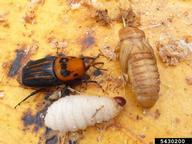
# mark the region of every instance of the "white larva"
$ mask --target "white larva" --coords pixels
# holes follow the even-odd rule
[[[73,132],[78,130],[82,130],[88,127],[88,126],[92,126],[96,124],[96,123],[100,123],[106,121],[107,121],[115,117],[122,109],[126,102],[126,100],[122,97],[116,97],[112,99],[113,98],[98,96],[89,96],[75,95],[73,96],[67,96],[63,98],[62,98],[55,102],[49,107],[48,108],[47,113],[45,117],[45,125],[50,128],[54,130],[58,130],[64,132]]]

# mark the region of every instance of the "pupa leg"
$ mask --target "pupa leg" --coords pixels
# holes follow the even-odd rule
[[[121,42],[122,41],[118,42],[117,46],[116,46],[114,51],[117,55],[118,54],[119,57],[119,54],[121,46]]]

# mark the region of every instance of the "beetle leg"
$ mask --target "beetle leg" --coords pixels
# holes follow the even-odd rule
[[[71,93],[82,94],[80,92],[74,89],[70,86],[66,84],[64,85],[62,85],[58,87],[58,88],[61,93],[60,97],[65,97],[65,96],[70,94],[71,91]]]
[[[58,87],[55,91],[52,91],[52,93],[46,96],[45,99],[46,100],[52,102],[59,99],[61,96],[61,91]]]
[[[99,51],[100,53],[93,59],[95,59],[95,60],[99,58],[101,56],[103,56],[101,53],[100,49]]]
[[[96,65],[100,65],[103,66],[105,64],[102,62],[97,62],[95,63],[94,63],[93,67],[100,70],[107,71],[107,69],[104,69],[96,66]]]
[[[61,48],[57,47],[56,55],[59,56],[65,56],[65,54],[63,54],[62,50],[60,53],[59,49]],[[61,49],[63,49],[62,47]]]
[[[67,86],[67,88],[69,91],[74,93],[74,92],[78,94],[81,94],[81,92],[74,89],[69,86]]]
[[[98,85],[100,89],[101,88],[103,92],[105,92],[104,87],[103,89],[102,85],[100,85],[97,81],[89,80],[82,80],[82,83],[83,81],[86,85],[86,87],[88,83],[93,83],[97,85],[97,87]]]
[[[70,90],[68,90],[68,86],[64,85],[60,85],[62,86],[59,86],[55,89],[57,90],[54,90],[51,94],[46,97],[46,100],[53,102],[53,101],[57,100],[62,97],[66,97],[65,96],[70,94]]]
[[[50,143],[52,139],[53,139],[57,138],[58,140],[58,134],[57,136],[58,132],[56,131],[51,130],[48,128],[46,128],[46,136],[45,134],[46,143]]]
[[[60,48],[57,47],[56,55],[58,56],[59,54],[59,50],[58,49]]]
[[[46,88],[41,88],[39,89],[34,91],[29,95],[26,97],[21,101],[14,107],[16,110],[17,105],[18,106],[32,96],[33,96],[38,93],[45,89]]]
[[[84,75],[81,79],[81,81],[82,85],[84,82],[86,84],[86,88],[88,83],[93,83],[97,85],[101,88],[104,93],[105,91],[101,85],[96,81],[92,80],[90,80],[90,76],[89,75]]]
[[[71,91],[71,93],[82,94],[80,92],[74,89],[68,85],[67,85],[62,89],[61,90],[61,97],[65,97],[65,96],[70,94]]]
[[[86,56],[87,58],[92,59],[95,61],[97,59],[101,56],[103,55],[100,53],[98,55],[94,57],[88,56]],[[79,57],[83,58],[85,56],[82,55]]]

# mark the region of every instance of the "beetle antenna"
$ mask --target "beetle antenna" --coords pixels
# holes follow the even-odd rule
[[[95,59],[95,60],[101,56],[100,52],[94,59]]]
[[[16,110],[17,106],[18,106],[32,96],[38,93],[44,89],[45,88],[41,88],[41,89],[36,90],[31,93],[31,94],[26,97],[21,101],[14,107]]]
[[[57,47],[56,55],[59,56],[59,48]]]

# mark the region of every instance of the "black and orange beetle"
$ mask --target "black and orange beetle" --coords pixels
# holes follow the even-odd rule
[[[97,65],[103,64],[103,62],[95,62],[95,61],[99,56],[99,55],[95,57],[84,57],[84,56],[77,58],[79,57],[65,56],[50,56],[40,59],[32,61],[29,61],[23,68],[19,77],[19,82],[23,85],[28,87],[39,88],[41,88],[36,91],[35,91],[28,96],[15,106],[16,107],[19,105],[28,98],[33,95],[42,90],[43,88],[55,86],[66,84],[72,81],[80,78],[84,76],[85,75],[87,70],[92,66],[96,68],[96,64]]]

